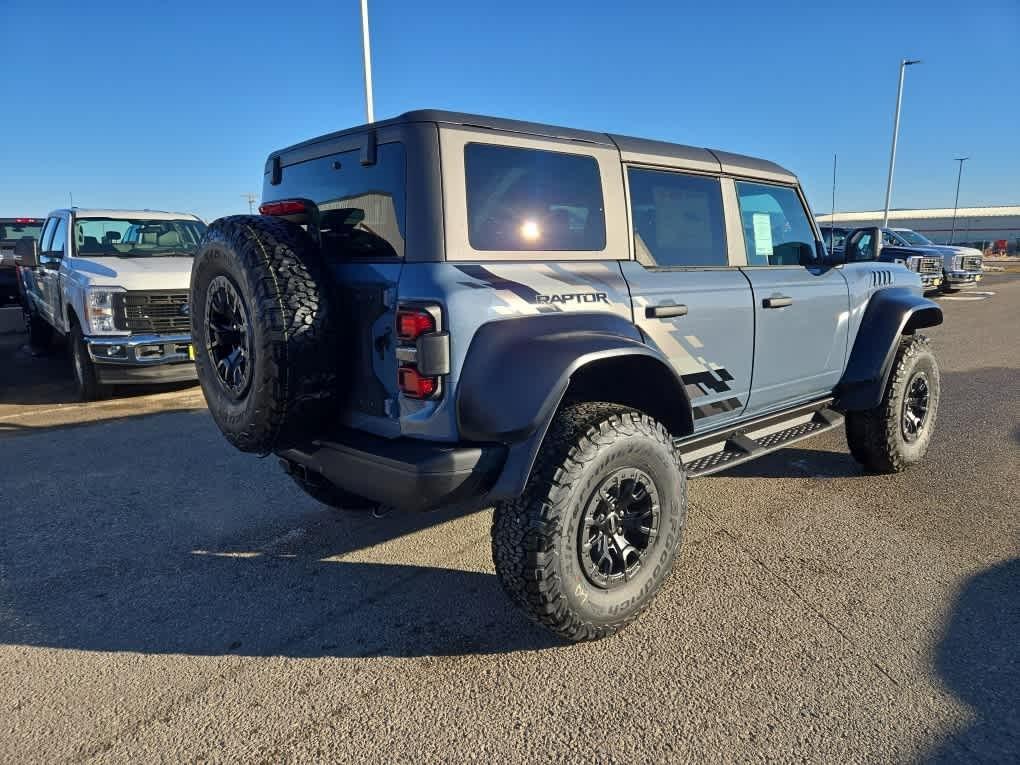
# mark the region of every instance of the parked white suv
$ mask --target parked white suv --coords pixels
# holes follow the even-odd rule
[[[68,337],[74,374],[81,397],[87,401],[105,396],[112,384],[186,381],[196,379],[190,335],[189,288],[193,256],[207,226],[195,215],[144,210],[86,210],[73,208],[56,210],[48,216],[38,243],[26,238],[17,245],[18,270],[30,343],[36,350],[48,346],[54,331]]]

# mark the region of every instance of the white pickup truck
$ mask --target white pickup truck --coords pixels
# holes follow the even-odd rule
[[[48,347],[54,332],[68,337],[74,377],[82,400],[91,400],[107,396],[111,385],[186,381],[196,379],[190,335],[189,286],[193,255],[207,227],[199,218],[189,214],[127,210],[88,210],[73,208],[50,212],[38,241],[26,238],[17,242],[16,257],[30,344],[35,350]]]

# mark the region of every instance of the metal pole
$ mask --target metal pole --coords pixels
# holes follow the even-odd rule
[[[952,225],[951,236],[949,244],[952,245],[954,242],[959,198],[959,194],[962,175],[963,162],[970,158],[968,157],[961,158],[954,158],[959,163],[958,176],[954,206],[954,211]]]
[[[835,226],[835,219],[834,221],[836,202],[836,189],[837,167],[837,154],[834,153],[833,164],[832,202],[832,214],[830,224],[831,226]]]
[[[905,67],[921,62],[917,60],[911,60],[903,59],[900,65],[898,86],[891,151],[883,218],[882,228],[888,227],[888,220],[892,189],[898,135]]]
[[[371,57],[368,11],[368,0],[361,0],[361,11],[363,38],[363,59],[367,121],[370,124],[374,122],[373,89],[372,84]]]

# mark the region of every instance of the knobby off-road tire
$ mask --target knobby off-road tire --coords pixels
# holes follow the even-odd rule
[[[671,571],[680,543],[687,509],[686,476],[667,429],[646,415],[614,403],[590,402],[564,406],[552,422],[522,497],[496,506],[492,530],[492,552],[498,579],[511,600],[533,620],[569,641],[592,640],[612,635],[635,619],[650,603]],[[593,539],[588,519],[609,508],[602,490],[616,496],[615,507],[624,507],[622,496],[638,485],[637,475],[653,484],[645,493],[657,506],[654,538],[649,539],[635,571],[607,583],[602,576],[608,567],[595,566],[591,550],[601,549],[598,540],[588,552],[583,545]],[[638,541],[652,535],[634,534],[635,524],[624,521],[628,540]],[[625,511],[640,514],[653,505],[634,500]],[[639,523],[649,523],[647,514]]]
[[[110,397],[110,386],[100,382],[95,365],[90,356],[87,345],[80,327],[77,323],[73,323],[68,337],[69,347],[69,352],[76,389],[79,399],[83,401],[95,401]]]
[[[868,470],[881,473],[897,473],[920,461],[927,452],[935,425],[941,389],[939,368],[927,338],[919,334],[901,339],[882,401],[876,408],[859,412],[848,412],[846,418],[846,436],[853,457]],[[923,416],[918,418],[920,407],[924,408]]]
[[[238,450],[265,453],[301,442],[331,418],[338,395],[340,352],[335,324],[333,299],[317,245],[300,226],[275,217],[241,215],[219,219],[210,226],[196,254],[191,280],[191,322],[198,377],[212,416],[225,436]]]

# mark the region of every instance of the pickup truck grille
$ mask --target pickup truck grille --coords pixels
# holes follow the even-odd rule
[[[919,268],[919,273],[926,274],[940,274],[943,269],[943,260],[939,257],[924,257],[920,259]]]
[[[189,296],[187,291],[132,291],[117,295],[115,302],[115,320],[118,327],[134,333],[167,333],[190,332]]]
[[[966,271],[982,271],[982,257],[978,256],[964,256],[962,259],[962,269]]]

